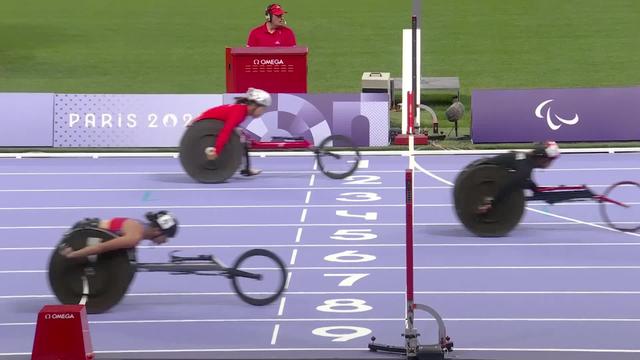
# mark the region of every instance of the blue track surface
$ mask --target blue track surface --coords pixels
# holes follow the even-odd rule
[[[375,358],[366,348],[372,334],[381,342],[401,345],[404,328],[405,270],[404,172],[409,160],[400,156],[369,156],[352,179],[330,180],[314,169],[313,157],[255,157],[254,164],[266,172],[254,178],[233,177],[227,184],[209,185],[195,183],[183,173],[176,158],[1,159],[0,169],[0,356],[27,356],[31,350],[37,313],[44,304],[57,304],[47,284],[46,267],[52,248],[71,224],[81,218],[124,216],[141,218],[146,210],[169,209],[183,224],[178,238],[163,246],[142,246],[138,251],[138,261],[168,261],[168,251],[180,249],[183,255],[212,254],[230,264],[242,252],[254,247],[269,248],[286,261],[291,275],[283,299],[265,307],[253,307],[240,301],[226,279],[201,276],[176,276],[164,273],[138,273],[125,299],[108,313],[88,316],[94,349],[99,356],[174,356],[179,351],[201,356],[260,358],[300,357]],[[415,273],[416,301],[434,307],[442,316],[456,347],[451,356],[474,358],[546,359],[561,358],[640,358],[640,234],[621,233],[605,228],[595,203],[585,202],[552,206],[531,202],[519,227],[506,238],[476,239],[459,224],[451,204],[451,186],[458,171],[478,156],[417,156],[417,163],[432,174],[415,171]],[[534,174],[540,185],[588,184],[598,193],[616,181],[640,179],[640,163],[636,154],[578,154],[562,156],[552,168]],[[420,312],[416,323],[423,343],[435,343],[435,323]],[[336,301],[351,306],[322,306]],[[631,218],[640,218],[637,206]],[[376,355],[381,358],[398,358],[390,355]]]

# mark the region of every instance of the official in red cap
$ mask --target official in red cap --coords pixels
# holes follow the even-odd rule
[[[268,47],[281,47],[296,46],[296,41],[295,34],[289,27],[285,26],[286,22],[284,16],[287,12],[278,4],[270,4],[265,11],[265,23],[251,30],[248,38],[247,45],[249,47],[263,46]]]

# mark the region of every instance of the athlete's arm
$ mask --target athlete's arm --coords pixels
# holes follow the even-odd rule
[[[515,172],[510,175],[509,181],[507,181],[501,189],[499,189],[493,200],[494,203],[499,203],[509,194],[519,188],[528,187],[529,185],[532,168],[529,162],[523,154],[517,153],[519,154],[514,154],[513,162],[512,162]]]
[[[108,241],[88,246],[76,251],[70,251],[70,248],[63,249],[61,253],[69,258],[80,258],[120,249],[134,248],[143,239],[143,226],[136,221],[128,219],[124,222],[122,227],[123,235]]]
[[[232,107],[230,111],[229,116],[225,122],[223,127],[217,137],[215,146],[216,154],[219,156],[230,137],[233,131],[239,124],[243,122],[246,116],[246,111],[239,107]]]

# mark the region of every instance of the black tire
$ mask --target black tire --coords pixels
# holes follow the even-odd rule
[[[130,261],[131,252],[125,250],[117,250],[84,259],[68,259],[59,254],[59,245],[66,244],[74,250],[78,250],[85,247],[90,239],[97,241],[109,241],[117,236],[105,230],[93,228],[82,228],[69,231],[54,250],[49,260],[49,284],[56,298],[63,304],[79,304],[84,302],[87,313],[92,314],[106,312],[121,301],[125,295],[135,275],[135,270]],[[82,290],[86,283],[87,288]]]
[[[487,157],[483,157],[483,158],[478,159],[468,164],[459,174],[456,178],[454,185],[454,203],[455,203],[459,196],[460,188],[459,184],[470,171],[471,170],[477,166],[482,165],[486,163],[488,159]]]
[[[512,176],[506,169],[493,165],[479,165],[469,169],[456,185],[459,196],[454,197],[456,214],[465,227],[477,236],[486,237],[496,237],[505,236],[518,225],[524,212],[525,204],[525,198],[523,189],[517,189],[505,197],[503,202],[494,205],[493,209],[486,214],[480,215],[475,212],[485,197],[494,197],[497,192]]]
[[[287,276],[286,266],[278,256],[269,250],[263,249],[252,249],[242,254],[236,261],[233,267],[234,270],[241,270],[242,263],[252,257],[265,257],[273,261],[276,267],[276,271],[280,278],[277,284],[276,290],[267,297],[263,298],[253,297],[242,289],[239,280],[244,278],[236,275],[231,278],[234,290],[243,301],[254,306],[263,306],[271,303],[278,299],[284,290]],[[255,281],[262,281],[260,280],[252,280]],[[250,272],[255,273],[255,271]]]
[[[331,135],[323,140],[319,145],[315,153],[319,168],[322,173],[328,177],[334,179],[343,179],[351,175],[357,170],[360,159],[360,153],[358,148],[349,137],[341,135]],[[336,171],[332,170],[328,163],[330,159],[332,160],[345,159],[344,164],[340,169]],[[332,151],[328,149],[329,146],[339,148],[338,150]],[[353,160],[353,163],[347,166],[347,162]],[[338,152],[346,152],[346,154],[338,154]]]
[[[623,203],[630,207],[625,210],[624,206],[605,201],[600,201],[600,212],[603,219],[608,226],[614,229],[625,232],[637,232],[640,228],[640,217],[638,214],[638,205],[631,205],[626,203],[637,203],[640,199],[640,184],[632,181],[622,181],[612,185],[604,192],[602,196]]]
[[[207,160],[205,153],[205,148],[214,146],[219,133],[225,124],[221,121],[211,119],[198,121],[189,126],[181,139],[179,152],[180,162],[183,168],[188,175],[195,180],[202,183],[220,183],[225,181],[235,174],[241,165],[243,153],[242,145],[239,136],[234,130],[221,153],[216,160]]]

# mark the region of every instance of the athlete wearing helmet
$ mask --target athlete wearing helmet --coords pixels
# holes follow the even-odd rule
[[[267,108],[271,105],[271,97],[268,92],[259,89],[249,88],[245,95],[237,98],[235,104],[228,104],[215,107],[206,111],[196,118],[194,122],[207,119],[213,119],[223,121],[224,125],[218,136],[215,144],[205,150],[208,160],[215,160],[226,144],[233,130],[237,128],[239,124],[243,122],[247,116],[254,118],[262,116]],[[251,176],[259,174],[261,170],[251,169],[249,160],[248,147],[247,143],[243,139],[245,146],[245,169],[241,170],[241,174],[245,176]]]
[[[178,227],[178,222],[173,215],[166,211],[159,211],[157,212],[148,212],[144,215],[148,222],[144,222],[134,219],[119,217],[102,220],[95,218],[82,220],[75,224],[72,229],[87,227],[100,228],[111,232],[118,236],[112,240],[87,246],[79,250],[74,251],[64,243],[60,248],[60,253],[68,258],[80,258],[98,254],[119,249],[127,249],[134,248],[143,240],[150,240],[157,244],[163,244],[170,238],[175,237]]]
[[[501,202],[506,196],[516,189],[529,189],[537,193],[537,185],[531,178],[532,173],[535,168],[547,168],[560,154],[558,145],[553,140],[534,144],[534,149],[528,152],[512,152],[501,154],[487,160],[482,164],[491,164],[503,167],[511,171],[512,173],[510,181],[503,186],[493,198],[485,198],[485,201],[477,208],[477,213],[482,214],[486,213],[491,210],[494,204]]]

